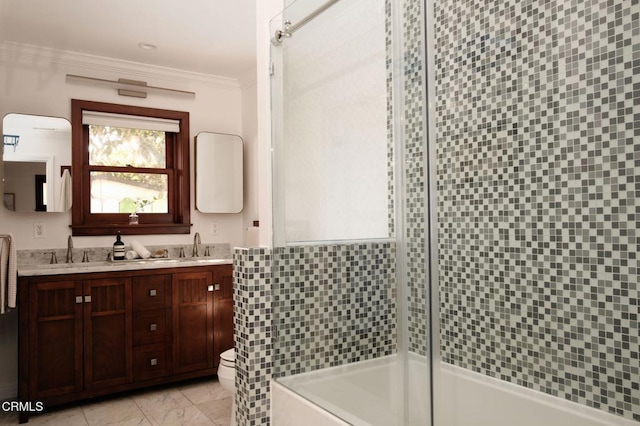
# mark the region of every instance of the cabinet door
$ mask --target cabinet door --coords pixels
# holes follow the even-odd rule
[[[173,308],[173,360],[176,373],[200,370],[213,367],[213,294],[211,272],[175,273],[172,278]]]
[[[85,302],[84,306],[85,346],[85,386],[86,390],[98,389],[132,382],[132,314],[130,278],[107,278],[105,279],[87,280],[83,282]]]
[[[223,351],[234,347],[233,301],[233,269],[232,265],[226,265],[222,266],[217,266],[213,274],[214,294],[214,365],[218,367],[220,355]]]
[[[82,283],[74,281],[48,282],[35,284],[30,288],[29,303],[29,392],[32,399],[40,399],[52,396],[62,395],[81,391],[83,386],[82,311]]]
[[[167,274],[157,275],[140,276],[132,278],[133,300],[133,310],[139,310],[157,309],[166,308],[170,308],[171,304],[171,275]]]

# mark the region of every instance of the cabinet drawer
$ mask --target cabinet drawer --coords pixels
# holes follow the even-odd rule
[[[158,309],[171,307],[171,275],[152,275],[146,276],[134,277],[132,283],[133,305],[133,310]]]
[[[135,347],[133,351],[133,376],[136,381],[159,377],[166,375],[170,372],[170,365],[169,352],[164,344],[155,344]]]
[[[133,320],[133,344],[136,346],[141,345],[145,345],[153,343],[164,343],[171,334],[170,330],[171,326],[171,310],[161,309],[155,309],[157,310],[139,311],[134,313]]]

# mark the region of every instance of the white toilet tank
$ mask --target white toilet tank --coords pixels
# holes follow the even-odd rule
[[[235,393],[235,351],[233,348],[223,352],[220,356],[220,362],[218,368],[218,378],[223,388],[232,393]]]

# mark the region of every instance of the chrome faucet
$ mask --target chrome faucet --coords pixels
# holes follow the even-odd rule
[[[72,248],[73,250],[73,244],[72,237],[73,236],[69,235],[68,240],[68,245],[66,257],[66,263],[74,263],[73,258],[73,253]]]
[[[192,253],[192,257],[199,257],[198,252],[198,244],[201,244],[201,240],[199,232],[196,232],[194,236],[194,241]]]

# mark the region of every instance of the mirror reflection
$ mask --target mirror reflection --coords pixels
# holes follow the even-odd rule
[[[71,185],[71,126],[69,121],[63,118],[11,113],[3,117],[3,160],[4,164],[3,189],[3,204],[6,209],[18,212],[32,212],[36,211],[61,212],[69,210],[72,202]]]
[[[240,213],[243,208],[243,142],[240,136],[226,134],[202,132],[195,137],[195,157],[196,207],[200,212],[209,213]]]

